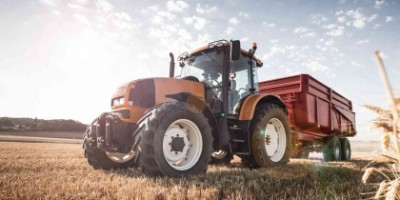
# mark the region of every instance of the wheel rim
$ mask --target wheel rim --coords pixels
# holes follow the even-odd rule
[[[117,163],[125,163],[131,160],[136,156],[136,152],[132,150],[128,153],[109,152],[105,152],[108,158]]]
[[[196,124],[189,120],[185,119],[179,119],[171,124],[166,131],[164,136],[163,143],[163,151],[164,157],[169,165],[174,169],[180,171],[184,171],[189,169],[193,167],[198,161],[200,157],[202,151],[203,145],[203,141],[201,133],[199,129]]]
[[[227,152],[222,150],[218,150],[220,151],[212,152],[211,156],[216,159],[223,159],[227,154]]]
[[[279,119],[275,118],[272,118],[268,123],[265,129],[265,133],[264,137],[265,147],[267,154],[271,160],[271,161],[275,162],[279,162],[283,157],[285,153],[286,149],[286,134],[285,129],[282,123]]]

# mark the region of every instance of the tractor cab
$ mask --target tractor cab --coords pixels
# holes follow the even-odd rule
[[[240,49],[240,45],[239,41],[233,41],[229,42],[225,40],[221,40],[211,43],[205,47],[196,50],[191,53],[184,53],[179,56],[178,60],[182,69],[180,76],[183,79],[195,81],[204,83],[206,93],[205,98],[208,105],[214,114],[221,113],[222,115],[235,116],[239,115],[240,102],[244,100],[248,96],[258,91],[257,67],[261,67],[262,63],[253,56],[256,46],[248,52],[244,50]],[[234,46],[233,42],[237,43]]]

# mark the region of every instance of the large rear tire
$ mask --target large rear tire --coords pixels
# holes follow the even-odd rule
[[[141,139],[139,143],[140,155],[140,163],[145,174],[153,176],[163,175],[168,176],[175,177],[198,174],[206,172],[211,155],[213,138],[211,132],[211,128],[208,121],[202,113],[190,105],[182,102],[175,101],[162,104],[151,111],[150,116],[145,120],[141,126]]]
[[[344,161],[352,159],[351,158],[351,148],[350,141],[346,138],[341,138],[339,139],[341,146],[341,160],[345,160]]]
[[[336,136],[331,136],[324,138],[323,149],[323,157],[325,162],[336,161],[337,161],[341,160],[342,152],[341,144],[339,138]]]
[[[90,142],[86,137],[83,145],[84,151],[84,155],[90,165],[95,169],[102,169],[106,170],[115,169],[122,169],[132,167],[136,166],[135,165],[135,160],[136,152],[132,151],[128,153],[122,153],[106,152],[99,149],[95,144]],[[87,131],[91,131],[90,127]],[[88,133],[85,133],[85,138],[86,136],[87,134]]]
[[[292,143],[290,131],[286,114],[284,112],[280,107],[274,104],[267,104],[257,108],[250,126],[251,134],[251,147],[252,151],[251,156],[242,156],[242,163],[246,166],[252,168],[265,167],[269,166],[282,165],[288,163],[291,152]]]

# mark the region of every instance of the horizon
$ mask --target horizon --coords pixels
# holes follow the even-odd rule
[[[389,105],[373,54],[375,50],[380,50],[396,96],[400,96],[400,71],[399,66],[400,58],[398,34],[400,30],[400,2],[393,0],[377,0],[371,1],[349,0],[327,1],[321,2],[316,0],[306,3],[299,1],[256,1],[250,4],[242,1],[150,1],[113,1],[99,0],[95,1],[79,0],[58,1],[44,0],[27,1],[22,3],[9,0],[0,2],[0,43],[0,89],[2,93],[0,101],[0,115],[11,117],[50,119],[71,119],[88,124],[101,113],[110,110],[110,99],[113,92],[122,83],[145,77],[167,77],[169,69],[169,52],[173,52],[175,56],[220,39],[240,39],[243,50],[250,48],[253,41],[259,45],[255,56],[263,61],[264,65],[259,71],[259,81],[268,80],[302,73],[309,74],[353,102],[353,110],[356,114],[357,135],[354,139],[379,139],[380,135],[378,130],[368,130],[376,114],[361,106],[367,104],[381,107],[387,109]]]

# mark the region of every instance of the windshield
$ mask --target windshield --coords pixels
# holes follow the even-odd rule
[[[182,71],[181,77],[184,78],[189,76],[193,76],[197,78],[201,82],[209,82],[214,85],[221,83],[222,79],[223,54],[219,51],[209,51],[207,52],[201,52],[191,56],[190,58],[185,61],[185,65]]]

